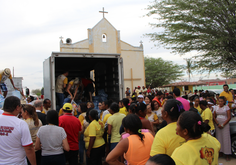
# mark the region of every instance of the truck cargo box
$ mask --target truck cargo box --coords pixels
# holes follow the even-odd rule
[[[44,90],[44,98],[49,98],[52,102],[52,109],[56,109],[56,99],[55,88],[56,78],[66,70],[69,71],[68,82],[76,77],[89,77],[94,80],[95,84],[95,95],[97,95],[99,91],[104,90],[108,97],[114,101],[118,101],[124,97],[124,92],[123,85],[124,87],[123,68],[123,63],[122,59],[119,54],[109,54],[87,53],[76,53],[56,52],[52,52],[50,57],[44,61],[43,66]]]

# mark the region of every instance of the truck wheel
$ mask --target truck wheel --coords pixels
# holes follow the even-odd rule
[[[231,140],[231,145],[232,155],[235,159],[236,157],[236,136],[234,136]]]

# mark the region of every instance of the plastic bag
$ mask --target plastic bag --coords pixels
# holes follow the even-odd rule
[[[16,90],[15,89],[12,93],[12,95],[18,97],[20,100],[21,98],[21,96],[20,91]]]
[[[72,115],[76,116],[77,114],[78,105],[77,104],[74,100],[71,101],[72,107]],[[76,112],[76,113],[75,114],[75,112]]]
[[[0,109],[4,108],[3,107],[3,106],[5,99],[3,96],[3,95],[0,94]]]

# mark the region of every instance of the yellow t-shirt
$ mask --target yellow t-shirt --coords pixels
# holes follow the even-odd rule
[[[124,108],[120,108],[119,113],[121,113],[127,116],[128,112],[126,108],[127,107],[122,107]]]
[[[100,116],[100,120],[102,120],[103,112],[104,111],[101,111]]]
[[[158,119],[157,115],[153,112],[152,113],[150,116],[146,115],[148,118],[147,118],[150,122],[154,122],[154,121],[158,120]]]
[[[6,75],[4,75],[4,70],[0,71],[0,83],[4,83],[7,78],[12,79],[12,75],[10,74],[10,76],[6,76]],[[3,76],[4,75],[4,76]]]
[[[124,114],[118,112],[118,113],[113,114],[113,115],[108,118],[107,123],[112,126],[111,137],[111,143],[116,143],[120,141],[121,136],[119,132],[122,122],[123,118],[126,117]]]
[[[99,121],[93,120],[86,129],[84,133],[85,148],[88,149],[90,138],[91,137],[96,137],[95,140],[93,147],[93,148],[97,148],[105,144],[105,142],[102,136],[103,136],[104,130],[104,125],[102,121],[100,119]]]
[[[47,114],[47,112],[51,109],[50,107],[47,111],[43,106],[43,110],[42,113]]]
[[[176,134],[176,129],[177,127],[176,122],[174,122],[167,125],[167,126],[161,129],[156,133],[152,146],[150,154],[150,156],[153,156],[157,154],[166,154],[170,156],[176,148],[180,146],[184,143],[185,143],[185,139]]]
[[[185,143],[181,146],[177,148],[176,148],[171,157],[175,161],[176,165],[218,165],[218,158],[220,147],[221,146],[218,140],[210,135],[205,133],[204,133],[201,138],[194,140],[190,140]]]
[[[202,108],[201,110],[200,105],[197,106],[199,107],[193,107],[196,108],[198,110],[199,114],[202,114]]]
[[[35,146],[36,139],[37,137],[37,133],[39,129],[42,125],[42,123],[40,119],[38,119],[39,121],[39,125],[37,126],[34,125],[34,120],[31,118],[29,118],[24,121],[28,124],[31,136],[33,143],[34,148]]]
[[[110,114],[106,114],[103,120],[104,125],[105,124],[110,116],[112,116],[112,114],[108,113]]]
[[[203,111],[202,112],[201,116],[204,123],[205,120],[209,120],[209,121],[208,125],[212,128],[209,130],[214,130],[215,128],[213,122],[213,116],[211,110],[208,108],[207,108]]]
[[[224,96],[227,100],[228,101],[233,101],[233,96],[231,92],[229,91],[227,92],[223,91],[220,95],[220,96]],[[228,103],[229,108],[231,109],[231,107],[232,103]]]
[[[83,120],[85,119],[86,113],[87,112],[84,112],[80,114],[78,118],[80,120],[82,127],[83,125]]]

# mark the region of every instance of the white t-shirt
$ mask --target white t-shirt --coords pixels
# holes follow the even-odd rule
[[[105,110],[102,115],[102,121],[103,121],[105,116],[110,113],[108,110]]]
[[[54,125],[46,125],[41,127],[40,127],[38,131],[37,136],[38,138],[39,136],[42,147],[42,156],[56,155],[64,153],[62,143],[64,142],[62,142],[67,136],[66,132],[65,132],[64,128]]]
[[[4,112],[1,108],[0,110],[0,115]]]
[[[17,118],[17,117],[12,115],[6,114],[3,113],[0,117],[0,165],[27,165],[26,156],[26,154],[24,148],[25,147],[30,145],[33,144],[30,133],[29,128],[26,122]]]

